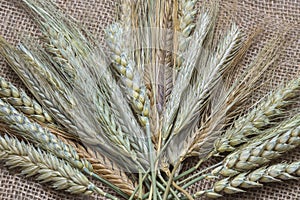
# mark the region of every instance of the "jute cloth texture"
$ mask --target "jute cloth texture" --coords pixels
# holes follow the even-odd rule
[[[287,34],[286,43],[280,52],[280,57],[278,61],[262,80],[262,84],[256,91],[249,100],[249,104],[258,100],[268,93],[273,88],[295,77],[300,75],[300,0],[221,0],[219,26],[225,26],[230,20],[234,20],[238,25],[246,34],[250,34],[258,27],[263,29],[246,55],[241,65],[240,72],[257,54],[258,50],[262,48],[270,38],[277,34],[279,30],[283,30],[288,28]],[[103,45],[103,31],[106,26],[115,19],[117,8],[120,2],[113,0],[56,0],[57,5],[69,15],[81,22],[81,24],[94,34]],[[86,197],[75,197],[62,192],[54,191],[30,179],[22,177],[16,172],[10,171],[5,167],[3,163],[0,163],[0,200],[24,199],[25,200],[56,200],[60,199],[64,200],[79,199],[106,199],[98,196]],[[20,40],[30,36],[36,38],[39,34],[38,29],[29,15],[16,4],[16,0],[0,0],[0,34],[12,44],[17,44]],[[254,189],[250,190],[246,193],[227,196],[224,199],[275,199],[279,200],[288,199],[300,199],[300,186],[298,181],[289,181],[284,183],[278,183],[268,184],[262,188]],[[0,58],[0,74],[19,87],[24,88],[21,82],[16,75],[3,60],[3,58]],[[300,159],[300,150],[298,149],[283,156],[278,162],[295,161]],[[189,192],[195,192],[209,187],[212,184],[206,181],[195,184],[189,188]],[[197,160],[189,158],[184,169],[193,166]],[[98,186],[109,192],[112,192],[107,188],[98,183]],[[203,168],[214,163],[214,161],[203,164]],[[197,6],[201,6],[201,1]]]

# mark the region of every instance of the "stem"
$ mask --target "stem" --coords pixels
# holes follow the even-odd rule
[[[142,199],[142,193],[143,183],[143,179],[142,174],[140,169],[139,174],[139,184],[138,189],[139,187],[139,193],[138,198],[141,199]]]
[[[126,194],[119,188],[113,184],[108,181],[104,179],[98,175],[94,173],[89,171],[87,168],[83,168],[83,172],[87,174],[88,175],[90,175],[97,180],[105,184],[116,192],[118,192],[116,193],[127,199],[129,196]]]
[[[183,189],[185,189],[197,182],[204,179],[211,174],[206,174],[201,176],[200,176],[196,178],[182,186]]]
[[[186,171],[182,173],[173,179],[176,181],[183,177],[192,173],[198,169],[200,165],[204,162],[204,159],[200,159],[202,160],[198,160],[200,161],[193,167]]]
[[[175,191],[174,191],[171,187],[170,192],[173,194],[169,196],[169,198],[173,197],[171,196],[174,195],[175,199],[180,200]],[[165,187],[162,185],[160,184],[162,183],[157,182],[158,188],[162,190],[163,191],[165,191]],[[146,193],[143,197],[143,199],[145,199],[149,197],[150,193],[149,191],[148,193]],[[163,183],[163,184],[167,185],[166,181],[159,175],[158,177],[160,178]],[[159,197],[161,198],[160,195]]]
[[[168,194],[170,190],[171,184],[172,184],[174,175],[176,171],[180,165],[181,163],[181,158],[176,164],[174,167],[174,169],[173,169],[168,181],[166,189],[163,196],[163,200],[167,200]]]
[[[139,186],[135,188],[135,189],[128,200],[133,200],[133,199],[137,192],[140,188],[140,184]],[[144,181],[148,175],[149,171],[149,170],[143,175],[145,176],[143,176],[141,181],[144,182]]]
[[[93,190],[95,192],[98,194],[99,194],[112,200],[120,200],[118,198],[110,194],[105,192],[99,188],[98,187],[94,187]]]
[[[171,188],[170,187],[170,191],[175,199],[180,200],[175,191]],[[167,183],[160,174],[159,176],[160,180],[162,181],[164,185],[167,185]]]
[[[175,176],[174,181],[176,181],[180,179],[185,176],[190,174],[197,170],[203,162],[207,161],[214,153],[215,152],[211,152],[207,157],[200,159],[196,165],[188,170],[182,173],[176,177]],[[219,165],[221,163],[216,164],[218,165],[214,165],[208,168],[207,169],[210,169]],[[202,172],[207,170],[205,169],[205,170],[202,171]]]
[[[181,185],[186,182],[191,180],[197,178],[199,176],[200,176],[205,172],[216,167],[220,166],[222,163],[223,162],[220,162],[203,170],[199,172],[198,172],[195,174],[179,182],[178,184]]]
[[[185,195],[189,200],[193,200],[193,197],[183,188],[179,186],[174,182],[173,181],[173,186],[179,191]]]

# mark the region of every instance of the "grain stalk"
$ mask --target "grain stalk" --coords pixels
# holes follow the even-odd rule
[[[97,97],[99,98],[97,102],[98,108],[97,118],[98,120],[101,124],[104,131],[104,133],[109,140],[114,144],[114,146],[118,148],[120,152],[121,153],[125,156],[132,159],[132,161],[136,164],[140,163],[147,164],[147,161],[144,154],[143,149],[139,149],[141,148],[135,144],[135,140],[122,130],[123,128],[117,123],[117,117],[111,110],[108,104],[105,100],[101,98],[101,94]]]
[[[214,55],[208,58],[208,60],[205,59],[200,62],[203,66],[205,72],[198,74],[196,83],[188,88],[187,93],[183,97],[177,116],[176,121],[174,121],[172,135],[177,135],[170,144],[168,149],[168,155],[170,162],[174,164],[176,162],[176,158],[186,155],[187,151],[194,139],[194,131],[198,125],[199,119],[207,106],[211,99],[212,91],[214,91],[226,71],[230,70],[243,44],[242,39],[243,38],[241,33],[236,25],[233,25],[226,35],[220,42]],[[180,143],[183,145],[175,145]],[[185,142],[179,142],[181,141],[187,141]]]
[[[196,61],[200,54],[202,45],[209,30],[209,26],[211,18],[210,13],[207,11],[200,16],[200,18],[197,23],[198,25],[196,30],[193,36],[194,41],[191,45],[189,51],[190,53],[186,56],[188,56],[179,74],[178,75],[169,100],[166,106],[165,113],[163,117],[162,138],[164,142],[165,142],[171,133],[174,121],[176,117],[180,104],[183,95],[188,86],[194,70],[196,66]]]
[[[193,42],[190,46],[188,50],[188,54],[186,59],[177,77],[174,87],[170,96],[170,99],[166,106],[165,114],[163,119],[162,134],[162,145],[166,148],[174,135],[171,135],[173,130],[174,121],[177,116],[181,101],[186,90],[189,86],[192,77],[197,65],[197,61],[203,50],[202,48],[204,43],[205,39],[210,31],[213,23],[211,23],[212,17],[215,10],[211,8],[204,11],[200,16],[199,20],[197,21],[197,25],[194,33],[192,37]],[[167,198],[170,187],[173,181],[173,177],[176,171],[182,161],[183,161],[180,157],[175,165],[169,178],[166,190],[164,193],[163,200],[166,200]],[[167,140],[171,136],[171,139]]]
[[[157,55],[159,60],[159,68],[157,72],[158,75],[156,84],[157,90],[156,104],[157,110],[160,116],[162,116],[164,112],[165,106],[170,96],[173,87],[174,77],[173,55],[172,50],[173,52],[173,35],[174,37],[173,28],[174,25],[172,21],[173,18],[172,13],[174,8],[173,0],[168,0],[161,3],[161,8],[159,12],[160,16],[160,20],[158,25],[160,28],[160,32],[158,36],[160,39],[158,40],[159,44]]]
[[[55,70],[53,70],[54,64],[52,66],[52,63],[47,59],[46,54],[42,48],[37,49],[40,51],[30,49],[26,45],[20,44],[19,43],[18,48],[23,54],[24,52],[24,60],[31,66],[31,70],[29,71],[34,71],[35,75],[35,77],[38,77],[40,83],[44,79],[54,91],[58,92],[60,96],[64,99],[66,103],[70,105],[74,105],[75,103],[73,98],[72,97],[72,93],[68,84],[61,80],[60,73]]]
[[[69,161],[75,167],[82,170],[86,168],[88,170],[92,171],[91,165],[87,162],[83,160],[79,160],[79,157],[76,151],[70,146],[65,144],[54,135],[48,130],[42,127],[38,124],[30,121],[27,117],[20,113],[14,108],[10,105],[0,100],[0,118],[2,122],[7,124],[11,129],[18,132],[22,136],[27,139],[28,139],[37,144],[42,148],[51,152],[61,158]]]
[[[186,155],[186,157],[195,156],[200,156],[201,158],[195,166],[177,176],[175,179],[179,179],[193,172],[200,167],[201,164],[215,154],[214,149],[214,141],[220,137],[222,137],[222,132],[226,126],[230,124],[231,120],[241,113],[242,103],[246,101],[249,96],[254,90],[258,81],[264,73],[274,62],[278,57],[278,50],[282,44],[283,39],[281,34],[279,37],[275,37],[270,40],[264,48],[260,51],[255,60],[251,62],[247,69],[232,85],[222,96],[222,98],[218,99],[219,102],[212,108],[211,113],[206,120],[202,122],[200,127],[195,134],[195,138]],[[256,34],[250,37],[243,48],[241,56],[246,52],[250,45],[253,38]]]
[[[93,193],[95,193],[113,200],[119,199],[105,192],[96,186],[88,180],[88,178],[77,169],[70,166],[68,162],[61,160],[49,153],[43,151],[34,147],[9,136],[5,135],[4,137],[0,136],[0,150],[1,148],[0,159],[5,161],[5,165],[12,169],[18,168],[22,169],[21,174],[27,177],[36,176],[36,180],[42,183],[46,183],[56,190],[63,190],[72,194],[77,194],[90,195]]]
[[[128,50],[123,46],[121,41],[124,41],[125,37],[123,27],[119,24],[115,22],[106,32],[106,36],[108,44],[112,52],[111,57],[112,62],[115,69],[122,82],[122,86],[124,89],[129,102],[136,113],[140,122],[142,126],[145,126],[148,120],[149,116],[150,105],[149,104],[149,100],[146,94],[146,87],[144,86],[138,71],[137,70],[134,61],[128,55]]]
[[[57,9],[54,4],[42,1],[22,0],[24,7],[32,13],[36,18],[37,24],[41,27],[43,32],[47,39],[46,44],[49,54],[59,52],[69,63],[73,67],[74,77],[67,73],[61,79],[70,86],[75,104],[68,105],[58,96],[54,97],[60,107],[65,108],[64,113],[68,114],[76,130],[69,130],[69,132],[75,133],[87,143],[91,145],[102,145],[101,147],[108,155],[112,154],[117,155],[117,150],[112,146],[104,146],[105,142],[116,141],[115,135],[109,135],[109,139],[99,131],[99,127],[109,129],[108,133],[117,133],[108,126],[106,122],[113,122],[112,124],[122,128],[118,133],[118,137],[124,136],[123,128],[126,129],[126,137],[134,140],[131,145],[142,150],[147,150],[143,142],[135,139],[142,136],[139,126],[134,127],[135,123],[131,116],[131,110],[126,105],[120,96],[115,95],[112,102],[112,96],[111,91],[115,90],[119,91],[111,77],[106,68],[107,64],[104,58],[104,54],[100,47],[96,44],[91,35],[83,30],[75,23],[65,18],[64,14]],[[103,110],[99,109],[102,104],[98,101],[100,95],[104,95],[103,100],[111,103],[111,106],[117,117],[121,115],[120,120],[115,120],[110,109],[105,108],[107,112],[103,115],[98,115]],[[59,60],[53,59],[50,54],[49,58],[54,66],[59,66],[55,69],[63,74],[65,73],[59,68],[60,64]],[[128,148],[128,146],[122,146],[118,143],[121,148]],[[52,12],[58,13],[55,16],[51,15]],[[55,94],[55,91],[51,91],[51,94]],[[49,47],[54,49],[49,51]],[[94,117],[94,113],[99,116]],[[84,121],[83,118],[90,119]],[[105,125],[101,124],[101,122],[105,122]],[[120,162],[120,159],[114,159]],[[107,118],[108,112],[110,116]],[[47,46],[48,43],[52,46]],[[118,124],[122,121],[123,124]],[[130,124],[125,124],[129,122],[130,120]]]
[[[54,97],[46,88],[51,88],[47,85],[44,85],[44,87],[40,87],[39,81],[40,77],[35,77],[36,73],[31,73],[30,69],[34,66],[34,68],[39,68],[38,64],[33,60],[29,57],[13,47],[9,44],[0,36],[0,53],[6,60],[10,66],[16,73],[27,87],[37,100],[56,122],[60,123],[60,124],[68,129],[70,133],[75,133],[79,132],[78,128],[74,124],[69,118],[69,117],[65,115],[64,109],[60,106]],[[74,134],[73,137],[77,137]]]

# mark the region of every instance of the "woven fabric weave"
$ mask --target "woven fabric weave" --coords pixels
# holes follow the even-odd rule
[[[300,75],[300,1],[296,0],[223,0],[221,2],[219,26],[227,24],[229,20],[234,20],[238,25],[246,34],[250,34],[255,28],[259,27],[264,28],[262,32],[257,38],[255,43],[247,53],[241,66],[241,69],[254,58],[257,53],[270,38],[277,34],[279,30],[288,29],[287,34],[287,41],[284,47],[280,53],[280,57],[275,67],[268,71],[268,76],[264,77],[264,84],[256,92],[250,100],[251,102],[255,102],[268,93],[271,89],[292,78]],[[66,14],[70,15],[77,20],[93,34],[103,45],[103,31],[105,27],[115,19],[118,1],[112,0],[92,0],[88,1],[80,0],[56,0],[57,5],[65,10]],[[0,163],[0,200],[6,200],[19,199],[30,200],[34,199],[41,200],[61,200],[85,199],[85,197],[76,197],[60,192],[54,191],[30,179],[19,176],[18,174],[8,170],[4,165]],[[33,21],[28,14],[17,5],[17,0],[0,0],[0,34],[12,44],[16,44],[23,38],[30,36],[35,38],[40,34]],[[278,200],[291,199],[300,199],[300,189],[299,182],[295,181],[289,181],[285,183],[278,183],[268,184],[263,188],[250,190],[246,193],[227,196],[226,199],[274,199]],[[0,74],[18,86],[24,88],[21,82],[16,75],[0,57]],[[296,150],[283,156],[279,162],[300,160],[300,150]],[[209,187],[212,184],[208,182],[202,182],[193,185],[189,188],[190,192],[195,192]],[[185,168],[193,166],[197,160],[189,159],[186,164]],[[103,197],[93,196],[87,199],[104,199]],[[109,192],[112,192],[99,183],[98,186]],[[203,165],[203,167],[208,166],[215,162],[212,161]],[[202,0],[199,4],[201,7]]]

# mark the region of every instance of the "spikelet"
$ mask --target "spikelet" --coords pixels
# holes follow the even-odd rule
[[[173,126],[173,122],[176,117],[180,104],[183,95],[188,86],[194,70],[196,66],[196,61],[199,56],[201,52],[201,47],[208,32],[211,20],[211,17],[209,11],[204,11],[197,22],[198,26],[193,36],[194,41],[191,45],[189,49],[189,53],[185,63],[184,63],[180,72],[178,75],[169,100],[166,106],[165,112],[163,117],[162,136],[163,139],[166,140],[170,134]]]
[[[183,61],[184,62],[183,54],[187,52],[186,51],[190,42],[193,41],[191,36],[196,26],[194,22],[197,12],[195,5],[197,2],[197,0],[179,0],[177,4],[178,4],[178,24],[176,24],[178,33],[176,34],[178,35],[176,39],[178,40],[175,44],[175,52],[180,56],[177,56],[175,62],[176,62],[176,66],[179,70],[182,66]]]

